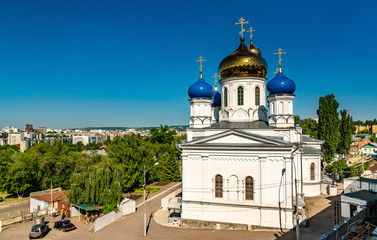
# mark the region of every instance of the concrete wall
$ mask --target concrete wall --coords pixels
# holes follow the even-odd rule
[[[36,212],[39,204],[40,208],[39,210],[44,210],[48,208],[48,203],[43,201],[38,200],[31,197],[30,200],[30,213]]]
[[[180,188],[178,189],[165,197],[161,199],[161,208],[165,210],[167,210],[170,202],[172,198],[173,198],[183,190]]]
[[[122,217],[122,213],[120,211],[118,212],[113,211],[101,217],[97,218],[95,222],[94,231],[96,232],[110,224],[117,220],[118,218]]]
[[[131,199],[125,198],[118,206],[119,211],[117,212],[114,211],[96,219],[94,227],[94,231],[96,232],[114,222],[121,217],[128,214],[132,213],[136,211],[136,205],[135,201]]]

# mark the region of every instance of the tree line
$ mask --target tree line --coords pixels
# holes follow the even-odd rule
[[[150,130],[151,136],[143,139],[140,135],[126,135],[122,137],[116,137],[112,140],[108,139],[104,143],[107,156],[93,154],[89,155],[81,153],[85,147],[81,144],[70,144],[66,142],[39,143],[22,153],[13,148],[4,149],[0,151],[0,190],[20,197],[33,191],[48,189],[52,181],[53,187],[61,187],[68,191],[70,202],[100,205],[114,208],[121,200],[124,193],[132,191],[137,188],[142,187],[144,182],[143,175],[144,165],[147,170],[146,179],[147,183],[155,181],[180,181],[180,174],[179,161],[180,153],[175,145],[182,139],[176,136],[176,132],[169,130],[167,126],[162,126],[158,129],[154,128]],[[88,146],[91,150],[99,146],[93,144]]]

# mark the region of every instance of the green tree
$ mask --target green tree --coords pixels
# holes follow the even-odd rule
[[[320,97],[319,102],[319,106],[317,110],[317,114],[319,118],[318,129],[318,137],[322,140],[326,140],[322,146],[322,150],[324,153],[324,158],[326,162],[331,162],[333,158],[337,148],[340,136],[339,131],[339,115],[337,110],[339,106],[339,104],[335,98],[334,94],[330,94],[332,95],[327,95],[323,97]]]
[[[309,118],[307,119],[303,119],[301,122],[301,126],[303,129],[303,134],[309,135],[311,137],[318,138],[318,123],[314,120]]]
[[[340,111],[341,118],[340,123],[340,135],[339,150],[348,154],[350,153],[350,146],[352,142],[352,135],[354,127],[352,118],[347,112],[345,109]]]
[[[181,177],[180,176],[179,161],[178,163],[177,158],[174,158],[174,156],[168,153],[164,153],[160,156],[159,160],[158,171],[159,177],[159,181],[164,181],[162,182],[169,181],[180,181]]]

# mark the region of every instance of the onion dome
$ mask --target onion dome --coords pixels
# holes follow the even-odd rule
[[[209,84],[203,79],[202,72],[200,72],[200,76],[198,81],[189,87],[188,94],[190,98],[198,98],[211,99],[214,93],[213,87]]]
[[[252,41],[250,41],[250,44],[248,48],[250,52],[251,51],[253,53],[261,56],[261,50],[252,43]]]
[[[213,100],[212,107],[221,107],[221,95],[218,91],[217,85],[215,85],[214,91],[215,91],[213,96]]]
[[[296,87],[295,82],[284,75],[281,69],[281,66],[279,66],[278,72],[276,76],[271,80],[267,83],[267,91],[268,91],[270,95],[282,95],[286,94],[290,95],[294,93]]]
[[[248,49],[244,43],[244,38],[241,38],[241,42],[237,50],[230,55],[223,59],[219,66],[219,71],[221,79],[233,77],[260,77],[264,78],[267,75],[268,67],[266,60],[260,55],[259,55],[256,47],[254,48],[253,52]]]

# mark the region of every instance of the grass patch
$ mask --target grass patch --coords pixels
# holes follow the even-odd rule
[[[146,187],[145,188],[146,192],[148,193],[152,193],[156,192],[160,190],[158,187],[148,186]],[[144,191],[144,189],[143,188],[139,188],[135,190],[135,193],[143,193]]]

